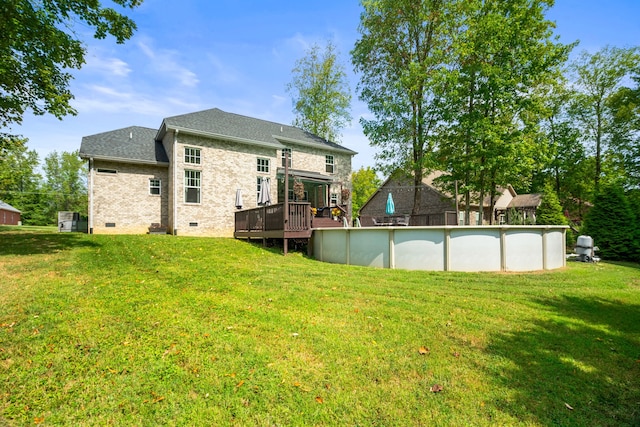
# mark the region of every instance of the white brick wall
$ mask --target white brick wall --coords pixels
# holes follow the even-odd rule
[[[146,233],[152,223],[168,224],[168,176],[166,167],[117,163],[94,160],[93,180],[92,193],[93,201],[92,224],[94,233],[110,233],[127,234]],[[161,179],[161,195],[151,195],[149,191],[149,182],[150,178]],[[116,174],[110,173],[98,172],[97,169],[117,170]],[[106,227],[107,223],[115,224],[115,227]]]
[[[217,140],[179,133],[175,150],[176,163],[174,169],[174,133],[167,133],[163,142],[171,163],[169,168],[95,161],[95,168],[117,169],[117,174],[102,174],[94,171],[93,182],[93,228],[95,233],[146,233],[151,223],[161,223],[167,226],[169,231],[177,230],[178,235],[222,236],[228,237],[233,236],[236,190],[241,189],[244,209],[257,207],[256,189],[258,177],[269,177],[271,181],[271,196],[273,203],[277,203],[277,169],[282,166],[281,150],[238,143]],[[338,192],[341,186],[350,188],[351,155],[291,144],[293,159],[292,168],[330,175],[325,172],[325,154],[333,155],[335,166],[333,177],[337,182],[332,184],[332,191]],[[200,204],[186,203],[184,185],[185,169],[201,171],[201,185]],[[200,165],[185,164],[184,147],[200,148]],[[149,177],[162,179],[162,196],[149,196]],[[269,173],[257,172],[257,157],[271,160]],[[115,227],[106,227],[105,223],[115,223]],[[173,179],[175,170],[175,192]]]

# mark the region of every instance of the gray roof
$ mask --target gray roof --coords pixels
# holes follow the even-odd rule
[[[538,193],[534,193],[530,194],[524,194],[515,196],[509,204],[508,208],[516,208],[539,207],[542,199],[542,194]]]
[[[157,130],[143,127],[131,126],[130,127],[83,137],[79,153],[81,158],[93,158],[107,160],[115,160],[133,162],[139,163],[168,164],[169,160],[161,142],[156,142],[155,138]]]
[[[232,141],[261,145],[277,148],[287,147],[294,143],[308,146],[316,146],[321,149],[344,152],[350,154],[356,154],[356,152],[296,127],[292,126],[249,117],[237,114],[225,112],[217,108],[165,118],[156,139],[160,140],[168,130],[189,131],[198,134],[224,138],[225,137]]]
[[[0,200],[0,210],[13,211],[11,212],[21,213],[21,211],[6,203]]]

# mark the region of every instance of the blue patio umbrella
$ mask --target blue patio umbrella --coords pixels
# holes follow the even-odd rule
[[[385,211],[386,215],[393,215],[395,212],[395,207],[392,195],[390,192],[387,199]]]

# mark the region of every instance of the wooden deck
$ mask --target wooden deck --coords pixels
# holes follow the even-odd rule
[[[286,252],[288,239],[303,240],[310,240],[314,228],[343,227],[343,220],[336,221],[327,216],[312,216],[310,203],[304,202],[288,202],[288,215],[284,215],[285,207],[283,203],[251,209],[236,211],[235,216],[235,226],[234,237],[241,239],[284,239]],[[325,213],[329,212],[328,208]]]
[[[309,203],[289,202],[288,207],[289,212],[285,219],[283,203],[245,210],[242,210],[235,213],[235,226],[234,237],[251,239],[256,238],[301,239],[307,239],[311,237],[311,211]]]

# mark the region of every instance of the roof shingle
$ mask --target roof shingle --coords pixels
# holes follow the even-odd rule
[[[157,130],[148,128],[135,126],[130,127],[83,137],[79,153],[81,158],[96,158],[133,161],[147,163],[167,163],[168,165],[169,160],[162,144],[155,141]]]
[[[212,134],[223,135],[253,141],[284,147],[291,140],[298,141],[306,145],[316,145],[322,148],[336,150],[356,154],[354,151],[293,126],[278,123],[227,112],[215,108],[197,112],[165,118],[157,139],[161,139],[167,128],[180,128]]]

